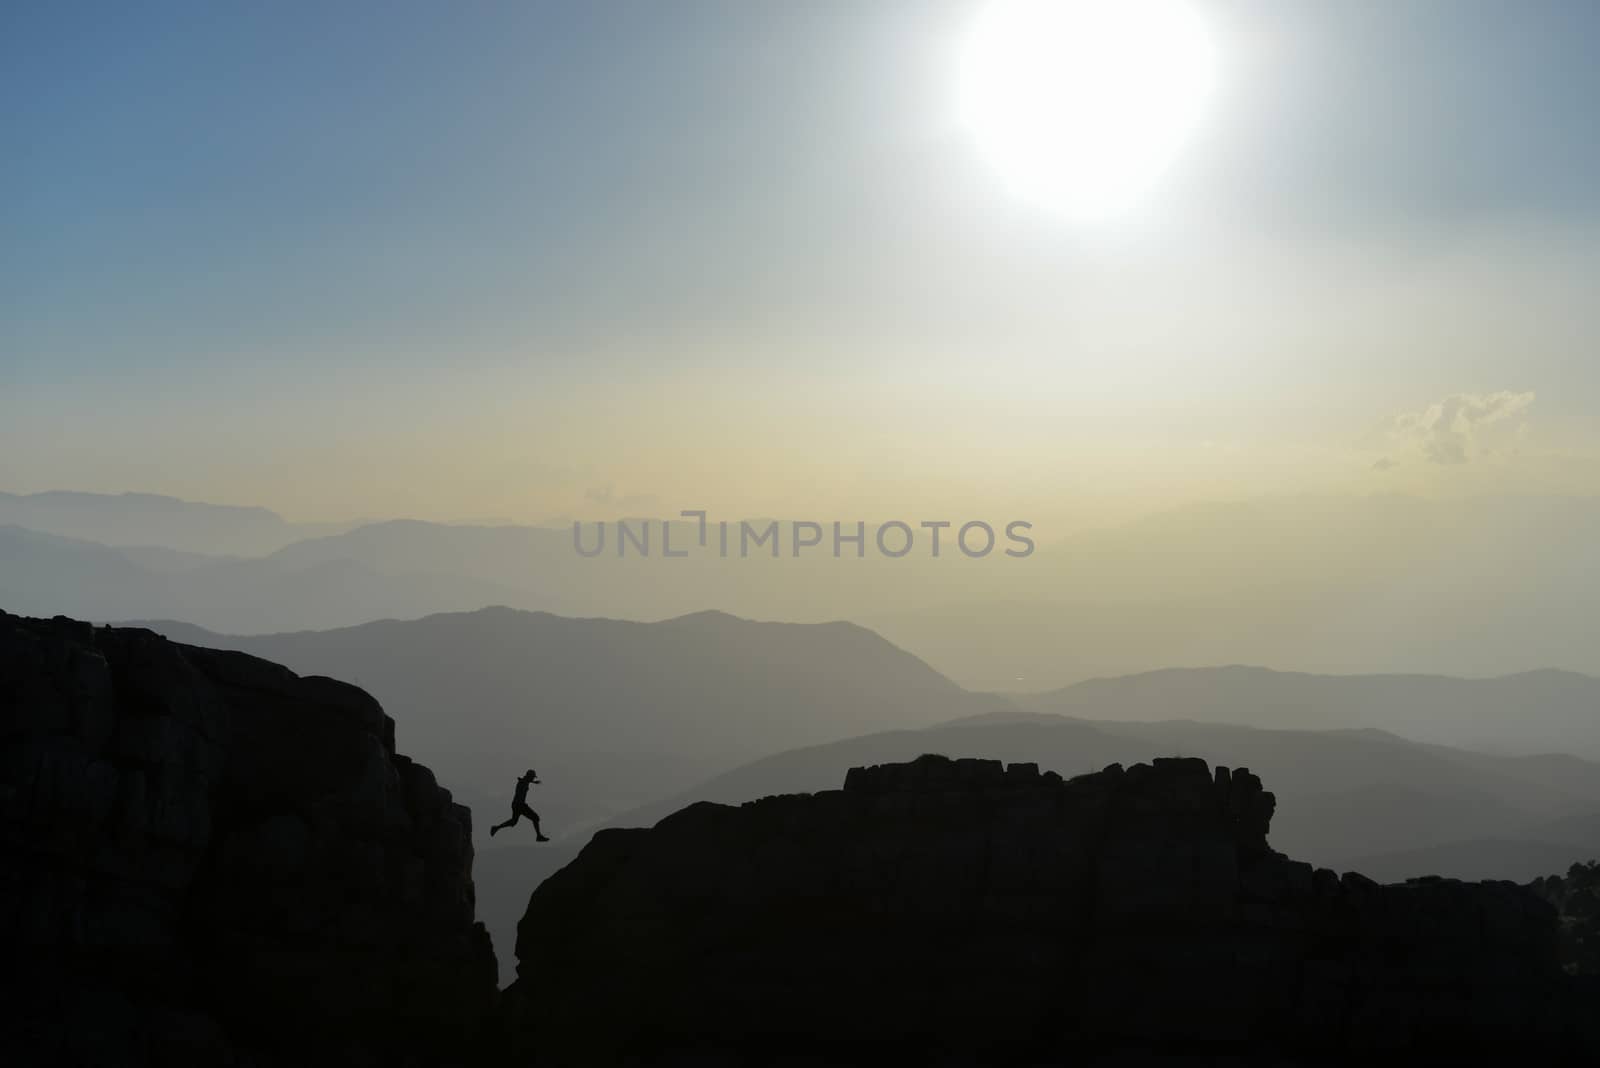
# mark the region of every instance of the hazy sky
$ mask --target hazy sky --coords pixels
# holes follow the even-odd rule
[[[955,120],[956,66],[974,3],[84,3],[11,0],[0,17],[0,489],[142,490],[273,507],[295,518],[540,516],[691,507],[827,518],[929,511],[1086,520],[1185,500],[1305,487],[1361,491],[1600,490],[1596,425],[1600,195],[1600,5],[1586,0],[1197,0],[1216,42],[1219,84],[1205,121],[1175,166],[1126,217],[1076,225],[1013,197]]]

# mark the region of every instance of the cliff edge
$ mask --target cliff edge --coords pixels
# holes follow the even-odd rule
[[[649,829],[601,831],[577,859],[534,891],[517,937],[518,978],[504,998],[517,1055],[559,1063],[643,1063],[788,1064],[973,1063],[992,1064],[1143,1063],[1145,1058],[1241,1058],[1247,1063],[1366,1063],[1393,1056],[1476,1064],[1487,1055],[1518,1064],[1536,1051],[1558,1062],[1598,1048],[1559,964],[1554,909],[1516,885],[1428,879],[1388,887],[1284,858],[1266,844],[1275,799],[1252,773],[1171,758],[1067,779],[1031,766],[927,756],[911,763],[852,769],[841,791],[769,798],[736,807],[694,804]]]
[[[447,1063],[459,1059],[496,1004],[494,957],[486,932],[474,919],[469,815],[424,767],[395,752],[394,722],[359,688],[326,678],[304,677],[251,656],[178,645],[148,631],[0,615],[0,936],[9,1023],[0,1035],[0,1062],[12,1064]]]

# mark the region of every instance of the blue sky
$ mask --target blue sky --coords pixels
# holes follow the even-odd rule
[[[1600,5],[1579,0],[1418,0],[1324,3],[1290,0],[1202,3],[1219,39],[1225,79],[1216,114],[1133,235],[1075,232],[1008,198],[951,123],[951,61],[971,3],[12,3],[0,11],[0,414],[4,488],[148,488],[246,500],[284,495],[304,457],[275,419],[239,419],[236,440],[204,462],[184,460],[217,412],[249,403],[246,388],[301,417],[326,455],[349,441],[317,428],[362,403],[381,374],[394,422],[440,434],[439,450],[523,389],[618,436],[606,414],[648,375],[679,408],[725,370],[715,403],[744,407],[805,377],[818,425],[869,426],[883,369],[968,393],[956,364],[1001,362],[1023,382],[1060,357],[1032,394],[1096,397],[1098,416],[1184,448],[1240,426],[1246,451],[1336,430],[1303,413],[1336,407],[1353,443],[1369,424],[1460,391],[1534,390],[1566,453],[1587,428],[1596,324],[1581,298],[1600,189],[1600,123],[1595,122]],[[1219,327],[1195,343],[1213,354],[1299,346],[1283,366],[1156,355],[1146,379],[1185,359],[1184,395],[1149,397],[1130,372],[1094,366],[1097,338],[1154,349],[1179,339],[1141,341],[1104,309],[1197,301],[1185,279],[1224,266],[1242,291],[1293,274],[1303,289],[1260,292],[1260,324],[1239,292],[1184,313]],[[437,512],[547,511],[586,482],[625,487],[654,478],[616,455],[583,459],[551,438],[503,439],[522,465],[496,476],[494,502],[452,497]],[[1497,298],[1537,319],[1538,336],[1519,326],[1493,351],[1464,351],[1451,306],[1489,308]],[[1406,345],[1305,354],[1304,337],[1344,338],[1340,307],[1370,322],[1405,323]],[[352,460],[345,489],[262,503],[314,511],[357,497],[363,509],[428,508],[429,493],[363,499]],[[1036,445],[1083,457],[1109,438],[1087,433],[1054,441],[1041,428]],[[517,470],[568,470],[571,485],[516,488]],[[459,397],[455,422],[428,417],[442,384]],[[70,422],[85,436],[74,450],[55,448],[51,434]],[[1008,422],[1004,399],[978,391],[991,421]],[[842,421],[825,411],[834,390],[849,394]],[[906,387],[907,404],[951,403]],[[733,423],[694,444],[733,441]]]

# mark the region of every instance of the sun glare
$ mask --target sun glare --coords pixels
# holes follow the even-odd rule
[[[1090,220],[1116,215],[1128,209],[1172,161],[1204,115],[1216,73],[1211,35],[1195,10],[1184,0],[995,0],[980,13],[968,39],[961,67],[960,103],[962,119],[986,157],[1014,192],[1073,219]]]

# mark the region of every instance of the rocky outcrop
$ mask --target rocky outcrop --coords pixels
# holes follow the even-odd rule
[[[1564,877],[1555,875],[1534,880],[1530,887],[1533,892],[1550,903],[1557,911],[1559,924],[1562,967],[1571,974],[1590,977],[1600,983],[1600,861],[1573,863]]]
[[[1460,1063],[1580,1060],[1599,1047],[1558,963],[1554,910],[1515,885],[1430,879],[1389,886],[1295,862],[1270,850],[1265,839],[1275,802],[1252,773],[1171,758],[1064,780],[1031,766],[927,756],[909,764],[851,770],[841,791],[769,798],[737,807],[694,804],[649,829],[600,831],[576,861],[535,890],[518,932],[518,979],[503,999],[516,1056],[560,1063],[855,1064],[900,1063],[1060,1064],[1235,1057],[1246,1063],[1370,1063],[1394,1057]]]
[[[0,1062],[9,1064],[444,1063],[459,1059],[495,1004],[495,964],[486,933],[474,920],[469,813],[423,767],[396,753],[393,722],[367,693],[329,678],[303,677],[254,657],[173,644],[147,631],[0,615],[0,942],[8,1024],[0,1033]]]
[[[1142,1063],[1148,1058],[1231,1059],[1234,1063],[1597,1062],[1596,988],[1585,971],[1596,881],[1588,867],[1529,888],[1431,879],[1388,887],[1288,860],[1267,844],[1275,801],[1253,774],[1175,758],[1066,779],[1032,766],[938,757],[850,771],[842,790],[684,809],[650,829],[606,831],[534,893],[517,938],[518,980],[496,1006],[494,955],[474,918],[469,815],[425,769],[395,752],[394,722],[360,689],[237,654],[174,644],[149,632],[0,616],[0,1064],[608,1064]]]

